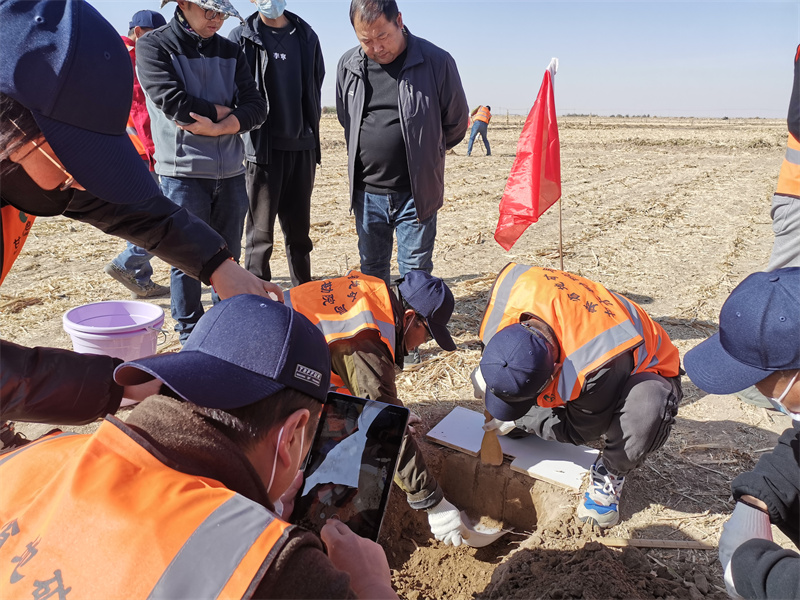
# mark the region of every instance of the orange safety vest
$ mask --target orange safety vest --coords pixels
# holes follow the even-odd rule
[[[627,351],[634,350],[634,373],[653,372],[669,378],[679,374],[679,354],[663,328],[635,303],[587,279],[564,271],[508,263],[496,278],[480,328],[480,338],[486,345],[497,332],[509,325],[519,323],[524,314],[536,315],[553,329],[560,345],[561,369],[554,381],[544,390],[537,400],[538,406],[555,407],[580,396],[586,376]]]
[[[30,231],[35,217],[24,212],[10,205],[5,205],[0,210],[0,225],[2,229],[2,265],[0,265],[0,286],[18,257]]]
[[[345,277],[309,282],[284,292],[284,303],[308,318],[323,334],[328,344],[338,340],[352,338],[362,331],[369,329],[379,332],[381,341],[387,346],[393,361],[395,357],[395,321],[389,290],[383,280],[351,270]],[[331,390],[343,393],[346,389],[343,381],[338,375],[331,373]]]
[[[126,131],[134,146],[141,157],[145,160],[149,161],[145,147],[139,137],[131,115],[129,115],[126,127]]]
[[[776,193],[782,195],[800,198],[800,142],[790,133],[788,137],[786,153],[780,171]]]
[[[491,114],[489,110],[484,106],[480,106],[478,110],[473,117],[473,120],[480,121],[484,122],[488,124],[491,119]]]
[[[92,435],[61,433],[49,435],[0,458],[0,587],[4,600],[30,598],[100,598],[250,598],[293,528],[262,506],[234,492],[215,479],[185,474],[169,468],[119,428],[125,426],[111,417]]]

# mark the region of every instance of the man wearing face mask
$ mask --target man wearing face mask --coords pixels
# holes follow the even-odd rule
[[[121,385],[132,385],[155,379],[162,391],[138,404],[125,423],[110,415],[92,435],[52,433],[2,458],[0,469],[4,490],[0,503],[7,534],[0,549],[0,575],[4,582],[4,597],[35,596],[40,582],[82,598],[130,597],[197,598],[394,598],[386,556],[378,544],[360,537],[340,522],[330,521],[320,531],[328,556],[316,536],[288,523],[289,502],[296,491],[298,470],[309,450],[329,384],[329,355],[323,336],[305,317],[278,303],[250,295],[239,295],[210,308],[180,352],[155,355],[119,365],[114,376]],[[35,557],[20,574],[13,559],[34,545]],[[93,535],[76,534],[76,524]]]
[[[294,13],[285,10],[286,0],[251,0],[258,9],[228,36],[241,46],[259,90],[269,105],[268,117],[262,126],[245,134],[246,176],[249,204],[246,222],[245,268],[264,280],[271,280],[270,260],[273,249],[275,218],[279,218],[284,237],[292,285],[296,286],[311,280],[310,253],[313,247],[309,234],[311,198],[317,165],[321,160],[319,129],[321,113],[321,88],[325,73],[323,58],[318,37],[311,27]]]
[[[239,260],[247,201],[244,171],[244,148],[241,134],[260,126],[266,117],[267,103],[259,93],[240,47],[216,33],[229,16],[241,17],[228,0],[176,0],[175,16],[167,26],[154,30],[137,42],[137,73],[146,96],[155,148],[156,169],[164,195],[206,222],[226,240],[235,260]],[[195,324],[203,313],[200,284],[178,268],[171,271],[171,313],[182,344],[187,340]],[[218,297],[212,293],[212,302],[218,301]]]
[[[380,279],[354,271],[344,277],[308,283],[285,292],[285,303],[308,317],[324,334],[330,348],[332,372],[330,385],[338,391],[369,399],[402,406],[395,384],[395,368],[404,369],[403,357],[432,338],[447,352],[457,349],[446,327],[454,308],[454,297],[444,281],[424,271],[412,270],[391,289]],[[449,545],[460,546],[466,530],[458,509],[447,500],[433,474],[427,466],[415,439],[408,434],[400,456],[395,480],[407,495],[408,505],[417,510],[426,510],[432,533],[439,540]]]
[[[732,483],[732,492],[737,504],[719,539],[719,557],[724,573],[725,584],[732,597],[757,598],[800,598],[800,554],[783,548],[772,541],[771,524],[775,525],[800,548],[800,266],[751,274],[733,290],[721,309],[718,332],[688,352],[684,358],[687,374],[700,389],[713,394],[732,394],[753,384],[765,396],[774,408],[791,418],[791,426],[782,434],[773,452],[762,455],[753,471],[741,474]]]
[[[87,223],[146,248],[164,260],[208,284],[212,283],[222,298],[242,293],[283,296],[279,286],[265,283],[235,264],[224,240],[207,225],[163,197],[125,131],[131,103],[133,71],[127,51],[112,26],[84,1],[0,2],[3,34],[0,38],[0,183],[2,234],[0,282],[6,276],[22,248],[36,217],[62,215]],[[90,356],[53,348],[25,348],[2,340],[0,379],[0,419],[80,425],[117,411],[123,396],[141,400],[143,391],[119,386],[111,376],[119,360],[106,356]],[[25,442],[4,423],[0,435],[3,448]]]

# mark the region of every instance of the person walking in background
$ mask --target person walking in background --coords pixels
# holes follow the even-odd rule
[[[141,10],[134,14],[130,22],[128,35],[122,37],[134,68],[133,87],[133,98],[127,128],[129,136],[157,182],[159,177],[155,174],[153,157],[154,149],[150,126],[150,118],[147,111],[145,97],[136,74],[135,46],[138,39],[146,33],[156,28],[166,25],[166,20],[160,13],[150,10]],[[127,242],[126,249],[103,268],[105,272],[131,291],[133,298],[161,297],[169,293],[169,287],[157,284],[151,280],[153,270],[150,262],[153,255],[143,248]]]
[[[140,38],[137,46],[139,79],[146,95],[155,146],[156,171],[160,177],[162,191],[170,199],[212,226],[225,240],[238,263],[247,204],[244,170],[244,149],[241,134],[260,126],[266,118],[267,104],[259,92],[242,51],[238,45],[216,33],[230,15],[240,18],[235,8],[226,0],[178,0],[175,15],[168,25]],[[203,314],[200,283],[174,267],[171,272],[171,310],[182,345],[187,340],[195,324]],[[220,299],[214,291],[211,298],[215,303]]]
[[[733,290],[721,309],[718,332],[688,352],[685,357],[685,368],[692,382],[706,392],[713,394],[730,394],[753,384],[767,398],[772,407],[791,418],[791,426],[782,433],[775,448],[761,457],[753,470],[739,475],[732,482],[731,489],[736,505],[719,538],[719,557],[727,590],[732,597],[754,599],[777,598],[800,598],[800,553],[782,547],[773,541],[771,524],[777,526],[796,546],[800,548],[800,267],[751,274]]]
[[[321,88],[325,73],[323,58],[318,37],[311,27],[298,16],[285,10],[286,1],[277,0],[253,0],[258,10],[232,31],[229,38],[241,46],[261,95],[269,102],[268,118],[262,126],[245,134],[246,180],[249,205],[246,222],[245,268],[264,280],[271,280],[270,259],[273,251],[275,218],[279,218],[284,237],[292,285],[296,286],[311,280],[310,254],[314,246],[310,238],[310,208],[316,169],[321,160],[319,129],[321,113]]]
[[[471,156],[474,140],[479,133],[486,149],[486,157],[491,155],[490,146],[487,135],[487,131],[488,125],[491,119],[491,106],[479,106],[473,110],[470,114],[473,120],[467,151],[467,156]]]
[[[397,236],[397,261],[401,278],[411,270],[432,271],[438,209],[443,205],[445,153],[463,139],[467,130],[468,106],[456,65],[450,54],[431,43],[410,33],[394,0],[351,0],[350,19],[360,45],[346,52],[338,62],[336,93],[337,115],[344,129],[348,154],[351,206],[355,216],[362,273],[390,282],[390,265],[394,232]]]

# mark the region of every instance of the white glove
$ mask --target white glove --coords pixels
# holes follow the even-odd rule
[[[758,538],[773,541],[769,516],[765,513],[738,501],[731,516],[723,527],[719,542],[719,559],[724,571],[728,571],[729,564],[734,553],[739,546],[750,539]]]
[[[735,587],[732,574],[731,564],[730,561],[724,571],[724,581],[727,591],[729,595],[732,599],[737,600],[744,598],[736,591]]]
[[[427,510],[429,523],[432,532],[435,538],[447,545],[451,545],[457,547],[461,545],[464,540],[463,536],[467,533],[467,528],[461,518],[459,510],[451,503],[447,499],[443,498],[441,502],[435,506]]]
[[[506,435],[517,427],[514,421],[502,421],[494,418],[482,425],[482,429],[487,432],[494,430],[496,430],[498,435]]]

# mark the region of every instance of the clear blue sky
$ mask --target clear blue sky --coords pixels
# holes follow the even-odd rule
[[[450,52],[457,62],[470,105],[490,104],[495,114],[528,112],[534,100],[550,57],[558,57],[560,63],[555,82],[557,113],[640,114],[668,116],[785,118],[792,84],[794,52],[800,40],[800,2],[574,2],[397,0],[407,28]],[[335,71],[339,56],[357,43],[348,16],[349,0],[288,0],[287,7],[310,23],[320,37],[327,73],[323,89],[323,105],[334,105]],[[130,15],[143,8],[158,9],[159,0],[92,0],[92,4],[122,33],[126,33]],[[244,18],[253,12],[255,7],[246,0],[232,0]],[[176,5],[173,1],[160,10],[169,20]],[[226,35],[235,23],[230,18],[222,32]]]

